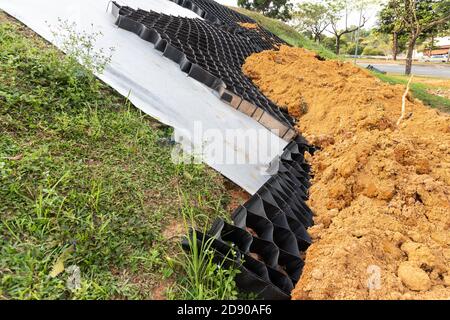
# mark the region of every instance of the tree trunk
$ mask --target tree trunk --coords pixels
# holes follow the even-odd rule
[[[316,43],[320,43],[320,34],[315,34],[314,36],[314,40]]]
[[[429,54],[428,54],[431,58],[432,54],[432,53],[434,46],[434,35],[432,35],[431,38],[430,46],[429,50]]]
[[[395,32],[393,34],[393,60],[395,61],[397,60],[398,48],[398,34],[399,33]]]
[[[408,45],[405,70],[405,75],[410,75],[412,70],[412,61],[414,48],[416,43],[417,37],[415,34],[411,35],[410,36],[410,37]]]
[[[341,36],[336,35],[335,38],[336,36],[336,52],[335,50],[336,55],[339,55],[340,53],[340,40]]]

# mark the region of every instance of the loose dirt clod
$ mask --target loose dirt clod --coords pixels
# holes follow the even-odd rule
[[[238,24],[242,27],[248,29],[258,29],[258,25],[255,23],[249,23],[239,22]]]
[[[313,53],[303,49],[282,46],[279,51],[266,51],[250,56],[243,67],[245,74],[275,103],[288,109],[291,114],[299,119],[297,129],[313,143],[320,146],[321,150],[307,160],[313,165],[314,179],[310,192],[309,204],[315,213],[315,226],[310,229],[314,242],[307,251],[306,264],[301,278],[292,294],[293,299],[450,299],[450,247],[450,116],[426,107],[408,94],[405,109],[413,114],[403,119],[397,128],[396,121],[400,118],[404,86],[385,84],[366,71],[349,63],[338,61],[321,61]],[[302,111],[302,105],[308,105],[306,113]]]
[[[450,99],[450,89],[440,88],[438,89],[428,89],[427,92],[431,94],[439,96],[445,98]],[[450,82],[449,80],[448,82]]]

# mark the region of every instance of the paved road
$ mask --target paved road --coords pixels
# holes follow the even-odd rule
[[[440,78],[446,78],[450,79],[450,65],[430,65],[426,66],[422,65],[413,65],[412,72],[414,75],[435,77]],[[370,64],[379,69],[386,72],[391,73],[403,74],[405,68],[404,64],[384,64],[376,63],[374,64]],[[367,67],[368,63],[365,62],[363,63],[358,62],[358,64],[364,67]]]

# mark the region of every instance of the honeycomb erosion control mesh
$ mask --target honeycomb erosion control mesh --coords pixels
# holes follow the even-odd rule
[[[151,11],[137,10],[113,2],[113,13],[117,18],[116,24],[121,28],[133,32],[145,40],[153,43],[156,49],[162,52],[164,56],[179,64],[181,70],[217,92],[221,100],[242,112],[253,118],[265,127],[276,132],[283,139],[289,141],[295,137],[294,120],[287,111],[280,108],[263,95],[253,83],[242,72],[241,68],[248,56],[266,49],[276,49],[282,40],[259,27],[255,29],[247,29],[242,27],[236,22],[242,16],[237,13],[224,22],[212,18],[214,12],[218,12],[221,19],[227,15],[226,7],[203,0],[199,1],[195,0],[196,4],[187,1],[180,3],[185,7],[189,7],[201,15],[208,16],[206,20],[172,16]],[[207,8],[206,4],[210,4],[211,8],[224,7],[211,13],[202,10],[200,6]],[[246,17],[245,22],[250,20]]]
[[[225,267],[232,265],[240,271],[235,280],[237,285],[241,291],[255,293],[262,299],[274,300],[289,299],[291,291],[299,279],[304,265],[301,254],[311,245],[311,239],[307,232],[307,228],[313,225],[312,213],[305,202],[311,177],[309,173],[310,168],[304,157],[305,152],[314,153],[315,149],[307,144],[300,136],[287,145],[282,154],[273,165],[275,172],[266,184],[261,187],[247,202],[235,210],[232,216],[234,226],[218,218],[206,235],[196,230],[197,241],[201,242],[209,239],[215,254],[215,262],[224,263]],[[188,251],[189,243],[186,238],[182,244]]]
[[[278,129],[280,137],[290,142],[279,158],[272,162],[270,170],[272,177],[246,203],[235,210],[232,216],[233,226],[218,218],[206,235],[193,229],[190,238],[195,232],[198,243],[210,240],[216,262],[228,267],[232,266],[241,270],[235,279],[239,289],[244,292],[255,293],[262,299],[289,299],[291,291],[299,279],[304,265],[301,255],[312,242],[306,228],[313,226],[312,211],[305,203],[310,185],[310,167],[304,157],[305,152],[314,153],[315,149],[293,130],[294,121],[288,114],[265,97],[241,71],[245,59],[252,54],[267,49],[276,49],[285,42],[262,28],[252,19],[210,0],[170,0],[198,14],[205,20],[170,16],[160,13],[137,10],[113,3],[113,13],[117,18],[116,24],[150,42],[166,57],[179,64],[182,71],[216,91],[222,100],[238,110],[255,119],[269,129]],[[238,23],[249,23],[257,25],[251,29],[244,28]],[[189,240],[183,239],[183,247],[189,251]]]
[[[287,43],[275,35],[260,27],[257,22],[249,17],[239,13],[220,4],[212,0],[169,0],[187,9],[191,10],[204,19],[212,23],[217,25],[231,33],[236,33],[248,38],[255,46],[259,46],[264,50],[268,50],[273,49],[282,44],[287,45]],[[246,23],[254,25],[256,27],[252,29],[242,27],[239,23]]]

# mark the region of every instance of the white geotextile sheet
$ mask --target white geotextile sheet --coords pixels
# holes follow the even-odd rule
[[[97,32],[101,31],[103,35],[97,40],[96,49],[115,47],[111,62],[103,74],[99,75],[101,79],[124,96],[128,96],[131,102],[145,113],[174,128],[177,139],[185,150],[201,147],[205,148],[202,160],[244,189],[253,195],[268,179],[265,170],[271,161],[280,154],[287,143],[247,116],[233,109],[221,101],[209,88],[186,76],[179,68],[177,64],[166,58],[149,43],[129,32],[118,28],[114,25],[115,20],[107,9],[109,0],[0,0],[0,8],[16,18],[46,39],[56,44],[50,26],[58,26],[58,20],[75,22],[77,31]],[[192,18],[199,18],[196,14],[168,0],[121,0],[119,4],[146,10],[151,10],[167,14]],[[260,140],[247,143],[238,140],[244,136],[242,132],[264,134],[267,141]],[[208,145],[221,146],[222,152],[208,150]],[[204,133],[195,135],[199,130]]]

